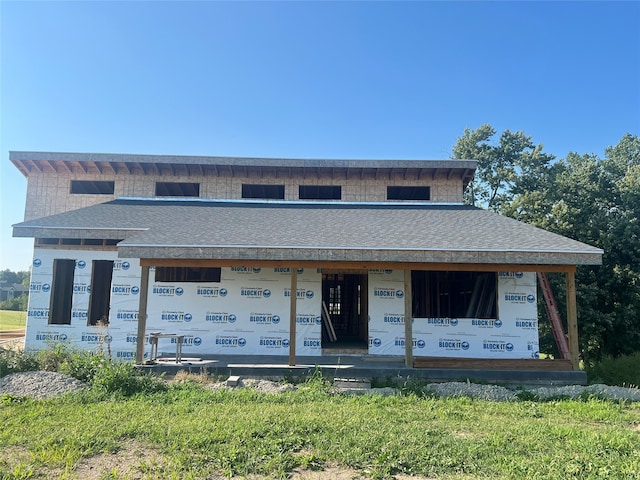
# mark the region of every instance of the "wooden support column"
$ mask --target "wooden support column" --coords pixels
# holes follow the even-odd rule
[[[567,320],[567,327],[569,350],[571,363],[574,370],[579,370],[579,349],[578,332],[577,315],[576,296],[575,273],[574,271],[567,271],[566,275]]]
[[[142,364],[144,360],[145,339],[146,331],[147,307],[148,294],[149,276],[149,271],[150,267],[143,265],[142,267],[139,297],[138,320],[138,327],[136,343],[136,364]]]
[[[413,365],[413,331],[412,302],[412,280],[411,278],[412,270],[404,270],[404,314],[405,336],[405,366],[411,368]]]
[[[297,268],[292,266],[290,269],[291,273],[290,298],[290,326],[289,349],[289,366],[294,366],[296,363],[296,327],[297,305]]]

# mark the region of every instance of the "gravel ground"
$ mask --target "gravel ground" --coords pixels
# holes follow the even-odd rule
[[[66,375],[54,372],[37,371],[11,374],[0,379],[0,395],[7,394],[37,398],[48,398],[87,387],[84,383]],[[459,382],[429,383],[423,390],[438,397],[467,397],[486,400],[499,401],[518,401],[517,393],[521,390],[513,390],[500,386]],[[621,400],[640,401],[640,389],[597,385],[584,386],[575,385],[569,386],[531,388],[525,390],[541,399],[557,397],[578,397],[582,395],[593,395],[599,398],[607,398],[615,400]],[[269,380],[248,378],[241,379],[237,387],[227,387],[224,382],[209,384],[212,389],[225,388],[254,388],[265,393],[277,394],[297,389],[294,385]],[[386,387],[356,392],[353,393],[369,393],[383,395],[393,395],[398,393],[397,389]]]
[[[82,389],[86,387],[84,383],[76,379],[61,373],[42,371],[33,371],[31,372],[23,372],[8,375],[0,379],[0,395],[5,394],[9,394],[17,396],[27,396],[40,399],[47,398]]]

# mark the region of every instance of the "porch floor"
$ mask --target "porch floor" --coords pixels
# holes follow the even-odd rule
[[[541,369],[512,369],[503,364],[498,364],[494,367],[482,362],[476,367],[470,360],[463,364],[439,365],[433,367],[419,368],[405,367],[404,357],[390,356],[375,356],[360,354],[335,354],[316,357],[297,357],[295,366],[288,365],[288,356],[252,356],[226,355],[204,356],[200,358],[183,358],[182,363],[176,363],[174,358],[161,358],[151,365],[140,365],[139,368],[145,371],[173,375],[182,369],[195,373],[202,371],[217,375],[226,376],[236,375],[241,377],[286,378],[302,379],[311,375],[317,370],[321,371],[324,377],[329,379],[340,378],[414,379],[418,379],[430,382],[459,381],[470,381],[517,386],[586,385],[587,381],[586,373],[582,371],[564,370],[549,370],[548,360],[538,360]]]

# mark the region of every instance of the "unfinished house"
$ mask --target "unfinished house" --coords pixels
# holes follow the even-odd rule
[[[155,338],[156,355],[284,355],[294,364],[297,356],[322,356],[338,350],[405,358],[408,366],[418,359],[534,359],[538,357],[538,273],[563,271],[566,275],[568,342],[564,332],[558,335],[574,368],[578,365],[577,322],[574,273],[577,265],[601,263],[602,250],[463,203],[463,191],[474,175],[475,161],[325,160],[65,153],[10,152],[10,160],[28,179],[25,221],[13,226],[13,236],[35,238],[26,341],[26,349],[35,350],[62,341],[83,349],[108,348],[113,357],[143,362]]]

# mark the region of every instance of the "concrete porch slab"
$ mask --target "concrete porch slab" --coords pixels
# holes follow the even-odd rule
[[[587,381],[586,373],[582,371],[558,371],[460,368],[418,368],[406,367],[402,357],[378,357],[359,355],[344,355],[313,357],[298,357],[295,366],[288,365],[288,356],[255,356],[217,355],[197,361],[177,363],[165,362],[158,362],[152,365],[141,365],[137,367],[144,371],[173,375],[182,369],[196,373],[204,371],[213,374],[227,377],[232,375],[244,377],[287,378],[303,379],[319,371],[329,380],[340,378],[395,380],[417,379],[428,382],[463,381],[519,386],[537,386],[586,385]]]

